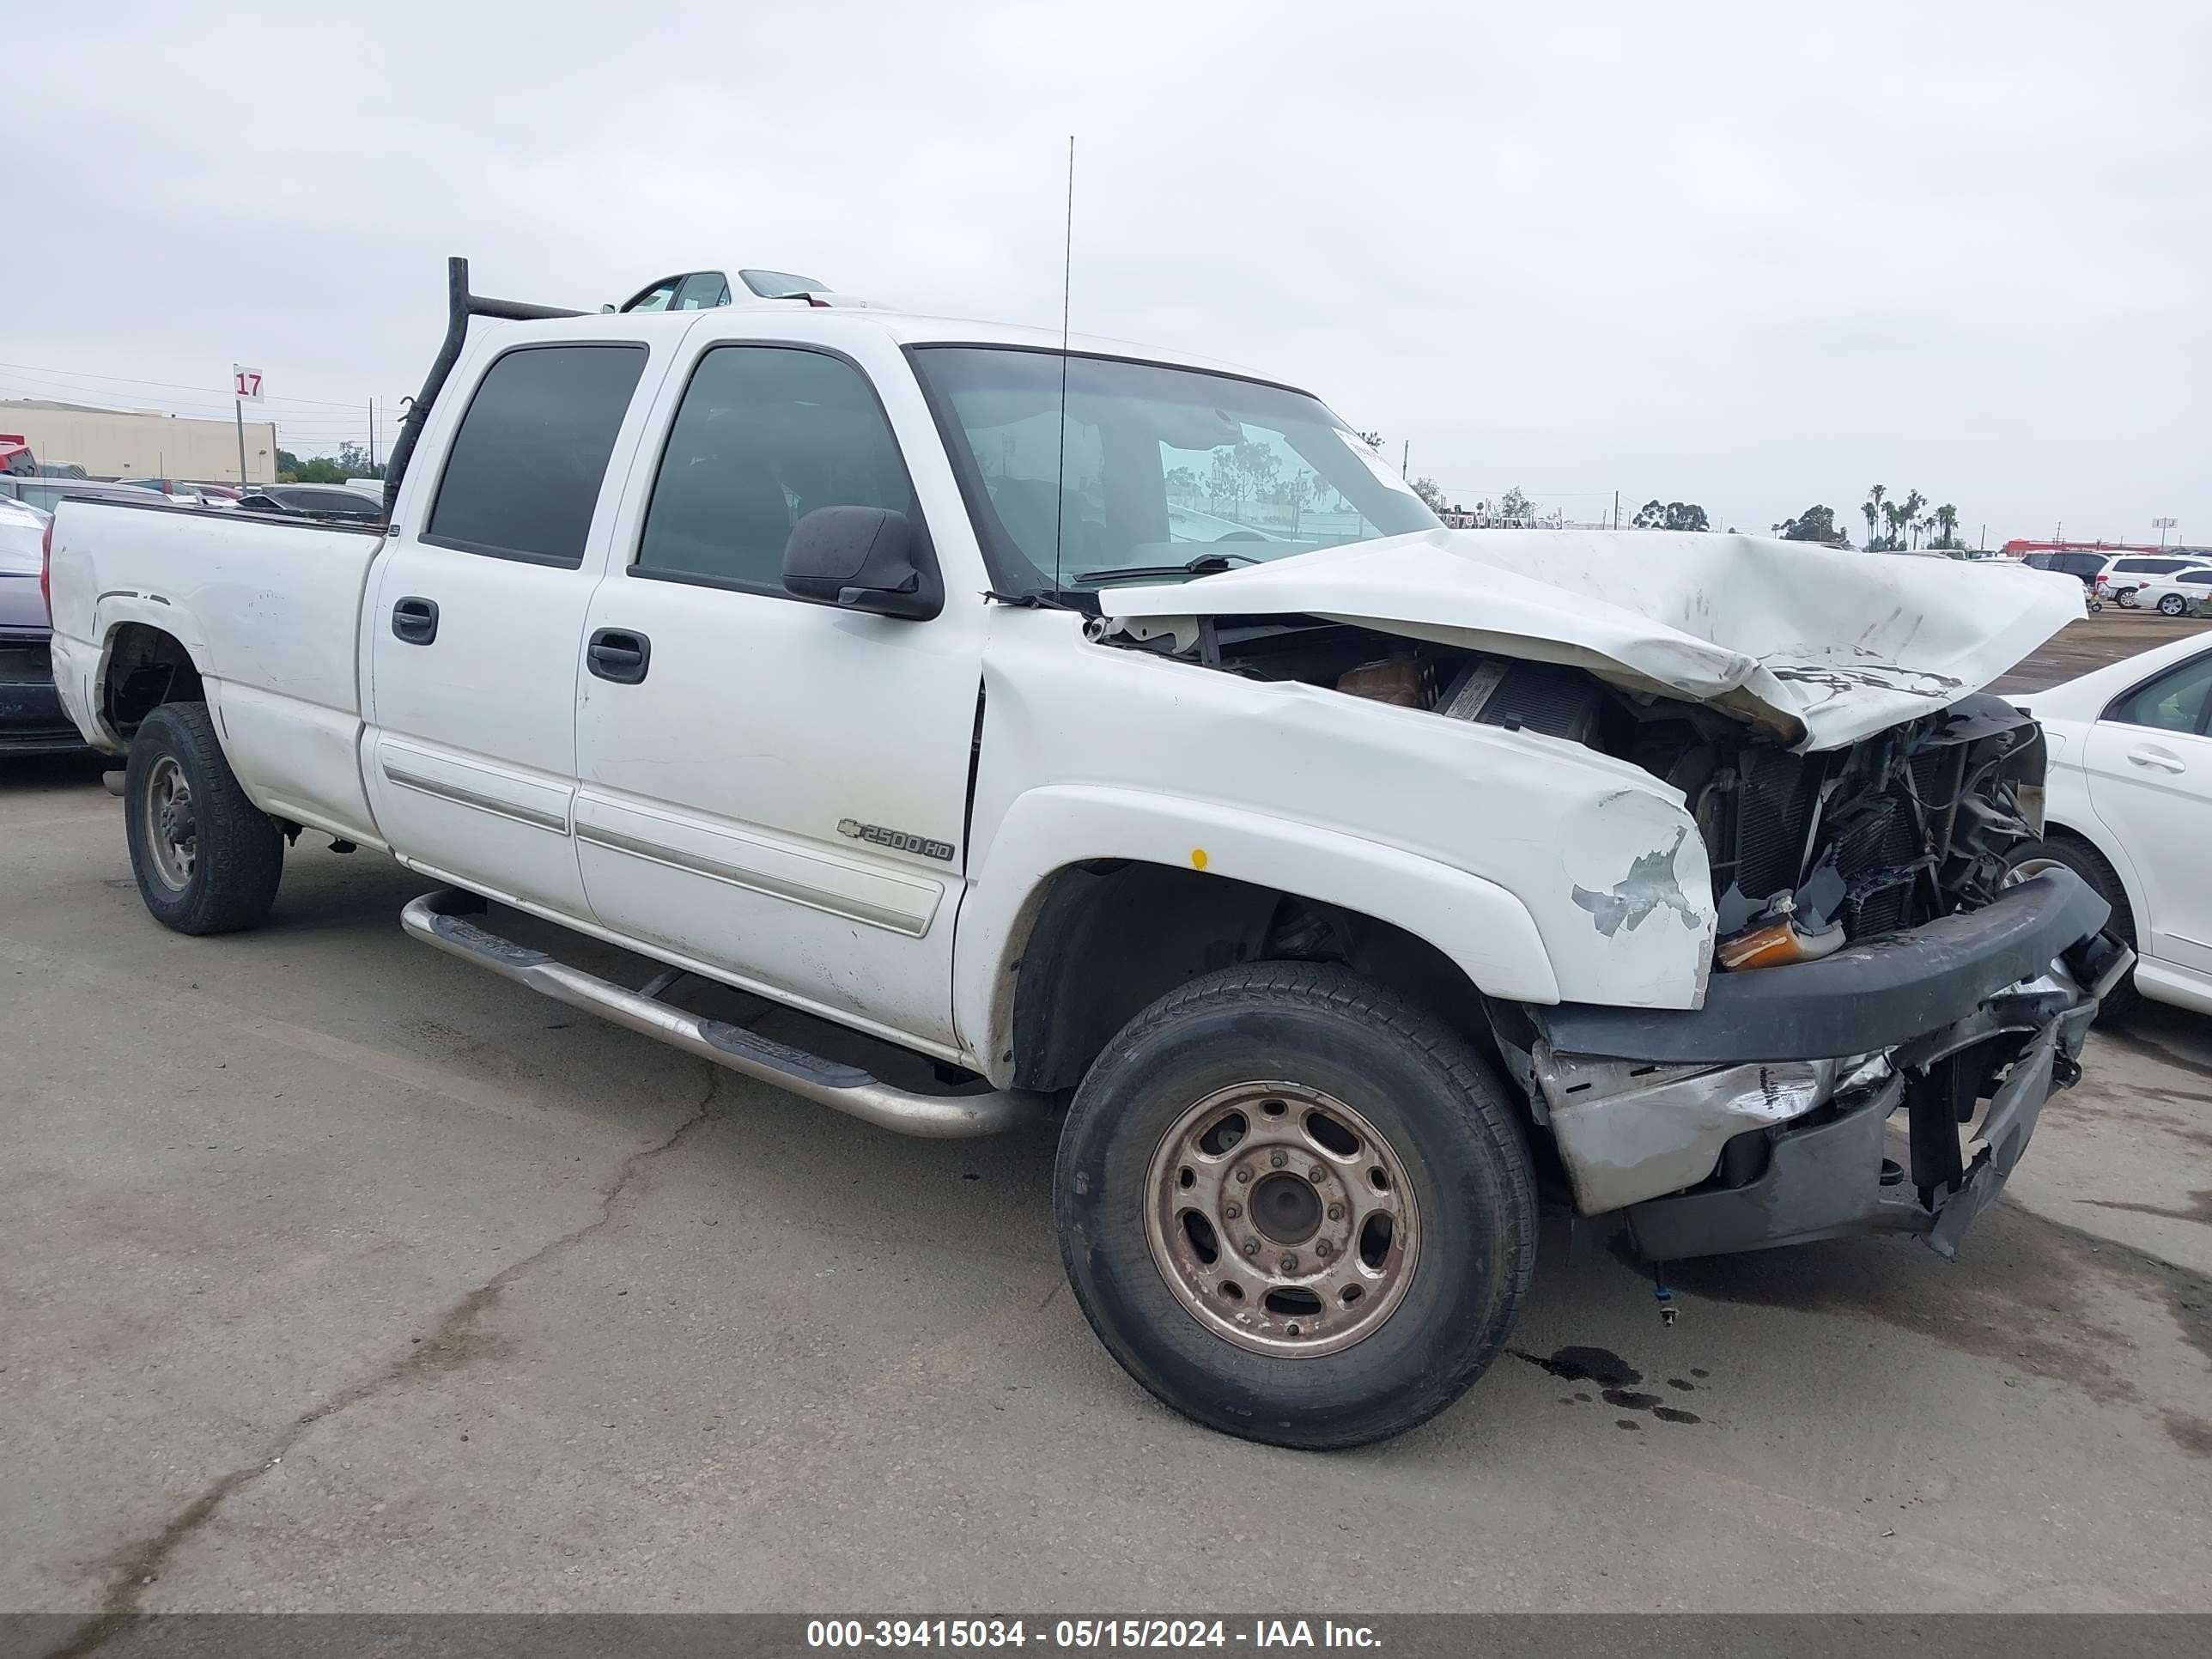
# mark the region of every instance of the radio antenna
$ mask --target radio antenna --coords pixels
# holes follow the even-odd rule
[[[1062,352],[1060,361],[1059,448],[1056,500],[1054,589],[1060,589],[1065,527],[1068,509],[1066,494],[1066,401],[1072,260],[1073,192],[1075,157],[1075,137],[1069,136],[1063,271]]]

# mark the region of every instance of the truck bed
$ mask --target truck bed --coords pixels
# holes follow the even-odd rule
[[[380,529],[209,509],[73,499],[63,502],[54,525],[52,580],[55,678],[70,706],[99,714],[106,665],[101,644],[118,624],[131,623],[177,638],[197,664],[232,766],[256,804],[275,815],[356,840],[377,841],[356,757],[362,720],[359,630],[364,590],[383,536]],[[96,718],[80,722],[117,753],[122,745]],[[135,635],[125,631],[110,648],[126,651]]]

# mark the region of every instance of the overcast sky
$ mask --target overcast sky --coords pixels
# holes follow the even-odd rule
[[[480,291],[589,307],[690,266],[780,266],[919,310],[1056,325],[1066,135],[1079,135],[1073,289],[1076,328],[1236,360],[1309,388],[1466,500],[1516,485],[1577,517],[1654,497],[1695,501],[1746,530],[1826,501],[1863,536],[1856,507],[1872,482],[1958,505],[1966,533],[2155,538],[2154,514],[2212,544],[2207,273],[2212,273],[2212,9],[2199,0],[1743,6],[1635,3],[1419,9],[1342,3],[797,4],[635,8],[520,3],[179,6],[11,7],[0,132],[0,392],[218,411],[234,358],[264,370],[278,416],[286,446],[307,453],[367,427],[347,406],[413,390],[441,332],[444,256],[468,254]]]

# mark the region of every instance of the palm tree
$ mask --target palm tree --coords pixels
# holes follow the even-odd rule
[[[1948,551],[1957,545],[1956,530],[1958,520],[1958,510],[1954,505],[1947,503],[1934,508],[1933,519],[1940,532],[1936,546]]]
[[[1901,530],[1918,531],[1923,522],[1918,515],[1926,504],[1925,497],[1917,489],[1911,491],[1904,501],[1898,507],[1898,522]],[[1901,534],[1895,542],[1896,547],[1902,548],[1907,544]]]
[[[1883,501],[1887,493],[1887,486],[1878,483],[1870,487],[1868,498],[1862,509],[1869,527],[1869,540],[1870,548],[1878,538],[1879,520]]]
[[[1905,546],[1904,532],[1907,519],[1905,510],[1898,502],[1887,502],[1881,506],[1882,517],[1888,527],[1883,541],[1883,550],[1898,551]]]

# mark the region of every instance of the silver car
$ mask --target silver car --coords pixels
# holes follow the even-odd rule
[[[78,751],[86,745],[63,709],[53,680],[50,656],[51,630],[47,602],[41,586],[45,536],[52,520],[46,514],[15,500],[0,495],[0,757]]]

